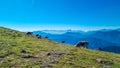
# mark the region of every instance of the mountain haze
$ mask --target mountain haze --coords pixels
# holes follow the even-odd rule
[[[66,41],[67,44],[70,44],[75,45],[77,42],[82,41],[88,41],[89,43],[88,47],[91,49],[95,49],[102,48],[110,46],[120,46],[120,33],[119,29],[101,29],[103,30],[89,31],[86,32],[78,30],[76,31],[72,30],[70,31],[66,31],[66,33],[60,34],[55,34],[47,33],[40,31],[32,32],[35,34],[39,34],[43,36],[48,36],[49,38],[50,39],[58,42],[65,41]],[[59,32],[59,31],[60,30],[56,31]],[[50,30],[49,31],[50,33]]]

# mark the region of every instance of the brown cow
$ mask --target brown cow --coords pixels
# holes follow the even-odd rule
[[[77,47],[82,47],[87,48],[88,42],[86,41],[81,41],[77,43],[76,46]]]
[[[41,39],[41,35],[37,34],[36,33],[36,37],[39,39]]]

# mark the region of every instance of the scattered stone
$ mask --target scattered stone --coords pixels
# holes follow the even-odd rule
[[[97,58],[96,60],[99,64],[100,63],[102,59],[101,58]]]
[[[61,55],[60,56],[64,54],[65,53],[60,53],[57,55]]]
[[[69,64],[71,62],[67,61],[66,64]]]
[[[74,65],[72,62],[68,61],[67,60],[66,64],[73,65]]]
[[[113,65],[114,63],[110,61],[107,61],[103,60],[99,63],[106,65]]]
[[[47,56],[50,56],[51,54],[52,53],[48,53]]]
[[[0,56],[0,58],[5,58],[7,56]]]
[[[22,48],[21,53],[26,53],[27,52],[24,48],[23,50]]]
[[[41,68],[52,68],[52,66],[51,65],[48,65],[44,66],[39,67]]]
[[[61,57],[64,53],[55,53],[55,57],[57,58]]]
[[[8,52],[7,54],[3,55],[0,56],[0,58],[4,58],[10,55],[14,54],[14,52]]]
[[[0,63],[1,64],[4,62],[1,60]]]
[[[36,58],[36,57],[26,54],[21,56],[23,57],[21,58]]]
[[[14,54],[14,52],[9,52],[5,55],[8,56]]]
[[[54,64],[55,62],[55,60],[51,60],[50,64],[51,63]]]
[[[105,65],[112,65],[115,64],[111,61],[102,60],[101,58],[97,58],[96,60],[97,62],[102,64]]]

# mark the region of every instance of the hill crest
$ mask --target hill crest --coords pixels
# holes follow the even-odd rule
[[[83,48],[76,48],[76,47],[61,43],[56,42],[45,38],[39,39],[38,39],[34,36],[27,36],[24,32],[20,32],[15,30],[8,29],[6,28],[0,27],[0,48],[1,46],[0,53],[0,67],[6,68],[7,67],[12,67],[21,68],[26,67],[31,68],[29,67],[39,68],[41,67],[46,68],[44,67],[53,68],[72,68],[79,67],[90,68],[88,67],[100,68],[105,66],[106,67],[112,67],[117,68],[115,67],[120,67],[120,55],[112,53],[104,52],[97,50],[91,50]],[[98,62],[95,60],[99,59],[103,60],[101,61],[106,63],[104,63]]]

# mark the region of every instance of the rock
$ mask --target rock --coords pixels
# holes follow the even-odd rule
[[[22,48],[21,53],[26,53],[27,52],[24,48],[23,50]]]
[[[66,64],[70,64],[70,61],[67,61]]]
[[[2,62],[4,61],[0,61],[0,64],[4,63]]]
[[[7,56],[0,56],[0,58],[5,58]]]
[[[96,60],[97,62],[102,64],[105,65],[112,65],[115,64],[111,61],[102,60],[101,58],[97,58]]]
[[[14,54],[14,52],[8,52],[7,54],[3,55],[0,56],[0,58],[4,58],[10,55]]]
[[[67,60],[66,64],[73,65],[74,65],[72,62],[68,61]]]
[[[21,58],[36,58],[36,57],[26,54],[21,56],[23,57]]]
[[[97,58],[96,61],[100,63],[102,59],[101,58]]]
[[[55,60],[51,60],[50,64],[51,62],[52,64],[55,63]]]
[[[57,58],[61,57],[64,53],[55,53],[55,57]]]
[[[8,56],[14,54],[14,52],[9,52],[5,55]]]
[[[52,53],[48,53],[47,56],[50,56],[51,54]]]
[[[51,65],[48,65],[44,66],[39,67],[41,68],[52,68],[52,66]]]
[[[103,60],[99,63],[106,65],[113,65],[114,63],[110,61],[107,61]]]
[[[64,54],[65,53],[60,53],[57,55],[61,55],[60,56]]]

